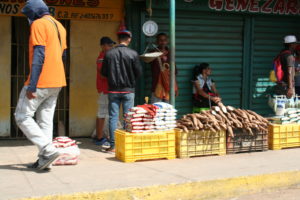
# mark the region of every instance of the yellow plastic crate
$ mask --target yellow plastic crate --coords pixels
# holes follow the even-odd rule
[[[208,131],[190,131],[187,133],[179,129],[176,129],[176,153],[178,158],[186,158],[195,156],[214,155],[225,155],[226,153],[226,132],[224,131],[219,132],[215,133]]]
[[[290,124],[282,125],[274,124],[270,124],[269,127],[269,149],[274,150],[279,150],[284,148],[299,147],[300,147],[300,125],[298,124]]]
[[[123,130],[116,130],[115,134],[116,150],[116,158],[124,162],[134,162],[138,160],[160,159],[161,158],[172,159],[176,159],[175,146],[175,130],[163,131],[157,131],[150,133],[130,133]]]

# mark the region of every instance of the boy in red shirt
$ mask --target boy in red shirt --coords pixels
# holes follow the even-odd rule
[[[116,44],[111,38],[107,37],[102,37],[100,41],[100,45],[102,50],[99,55],[97,59],[97,89],[99,94],[98,103],[98,110],[96,124],[96,134],[97,132],[96,141],[96,145],[104,145],[107,141],[107,139],[103,137],[103,130],[105,122],[105,119],[108,114],[108,85],[107,78],[102,76],[101,73],[102,65],[105,54],[108,51],[112,48],[114,44]]]

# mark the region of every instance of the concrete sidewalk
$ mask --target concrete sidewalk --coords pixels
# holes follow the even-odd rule
[[[0,140],[0,198],[1,200],[50,195],[57,194],[68,194],[80,192],[90,192],[133,187],[141,187],[157,185],[176,184],[191,182],[196,182],[213,180],[245,176],[250,176],[292,171],[300,171],[300,149],[291,149],[287,150],[250,153],[221,156],[203,157],[187,159],[165,160],[130,163],[126,164],[118,161],[110,154],[101,153],[97,147],[92,144],[90,139],[79,139],[81,151],[80,163],[76,166],[62,166],[54,167],[50,173],[38,173],[26,168],[25,165],[36,160],[37,149],[26,141],[18,141]]]

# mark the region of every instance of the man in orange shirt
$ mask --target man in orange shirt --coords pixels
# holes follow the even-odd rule
[[[66,32],[63,26],[49,14],[49,10],[45,3],[41,0],[28,0],[21,12],[27,16],[30,24],[29,53],[29,58],[30,74],[20,94],[15,113],[15,118],[19,127],[30,141],[36,145],[39,149],[38,160],[29,167],[41,170],[47,169],[55,159],[59,157],[59,151],[52,145],[53,129],[53,118],[55,110],[57,98],[62,87],[66,86],[66,82],[63,62],[63,58],[65,54],[66,44]],[[33,118],[36,113],[36,122]]]

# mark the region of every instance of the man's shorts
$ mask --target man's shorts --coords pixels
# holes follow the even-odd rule
[[[108,94],[100,93],[98,99],[98,110],[97,117],[100,118],[107,118],[105,117],[109,114],[108,111],[108,105],[109,101],[108,98]]]

